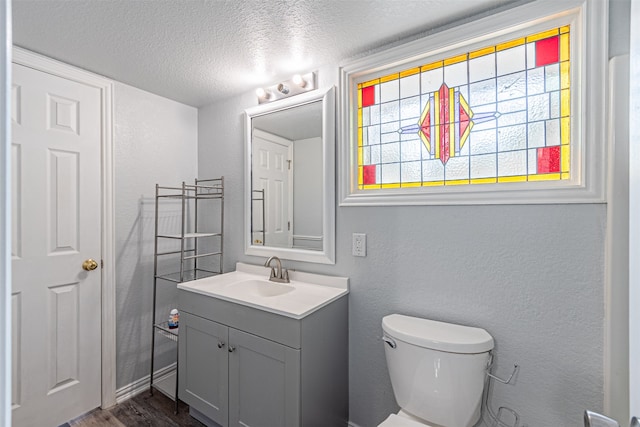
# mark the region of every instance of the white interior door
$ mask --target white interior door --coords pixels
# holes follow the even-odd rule
[[[292,247],[293,241],[292,234],[293,212],[292,205],[290,160],[292,159],[290,152],[293,142],[255,130],[252,141],[252,181],[254,190],[264,190],[265,195],[264,207],[265,211],[264,220],[264,246]],[[261,220],[261,218],[254,216],[254,219]],[[256,209],[260,208],[256,204]],[[259,225],[255,228],[259,230]]]
[[[12,333],[13,339],[12,390],[13,426],[57,426],[101,404],[101,279],[100,266],[94,271],[85,271],[81,265],[90,257],[101,263],[101,165],[100,160],[101,126],[100,94],[98,89],[23,66],[14,64],[12,96],[12,221]]]

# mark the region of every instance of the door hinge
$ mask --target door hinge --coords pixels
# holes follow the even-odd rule
[[[291,166],[292,160],[287,160],[288,166],[288,170],[291,170]]]
[[[288,221],[288,231],[292,230],[291,229],[290,225],[290,221]]]

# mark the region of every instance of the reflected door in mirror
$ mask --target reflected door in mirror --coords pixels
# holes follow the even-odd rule
[[[293,241],[291,226],[293,222],[293,184],[291,166],[292,152],[293,148],[292,141],[255,129],[253,138],[252,179],[252,189],[264,191],[264,201],[257,202],[252,204],[252,228],[253,244],[280,247],[292,247]]]

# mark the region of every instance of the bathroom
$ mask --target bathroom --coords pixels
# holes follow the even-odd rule
[[[354,427],[375,426],[397,409],[386,365],[380,322],[385,315],[399,313],[485,328],[496,340],[494,373],[506,378],[516,362],[520,367],[512,384],[493,386],[493,404],[513,408],[527,426],[581,426],[584,409],[629,416],[629,404],[616,399],[621,374],[608,365],[607,303],[611,289],[607,286],[607,244],[608,208],[606,203],[532,204],[400,206],[335,206],[335,265],[316,264],[282,259],[285,267],[301,271],[349,278],[349,423]],[[266,258],[246,255],[244,240],[244,111],[257,105],[254,82],[247,81],[245,91],[195,107],[116,81],[113,97],[116,295],[116,394],[123,397],[148,375],[150,350],[151,286],[153,279],[153,191],[156,183],[172,184],[199,178],[225,176],[225,272],[234,270],[236,262],[263,264]],[[629,0],[609,0],[609,58],[629,53]],[[338,85],[338,67],[349,58],[332,58],[324,63],[311,65],[318,75],[318,87]],[[396,46],[426,31],[407,32],[398,24],[397,37],[388,37],[382,47],[375,40],[366,47],[373,51]],[[353,257],[351,252],[352,233],[366,233],[366,257]],[[16,2],[13,17],[29,22],[30,2]],[[14,21],[14,41],[29,40],[19,21]],[[24,45],[35,51],[46,51],[46,47]],[[46,8],[41,5],[33,9],[43,14]],[[365,55],[366,49],[351,56]]]

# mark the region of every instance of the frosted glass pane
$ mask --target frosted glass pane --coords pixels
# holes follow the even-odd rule
[[[498,176],[506,176],[525,175],[527,170],[527,150],[522,150],[520,151],[514,151],[503,153],[498,153]]]
[[[370,107],[370,123],[371,125],[375,125],[380,123],[380,105],[373,105]]]
[[[415,75],[404,77],[400,79],[400,97],[405,98],[418,95],[420,94],[420,74],[415,74]]]
[[[380,129],[381,133],[394,134],[396,134],[395,138],[398,139],[398,136],[399,124],[397,121],[393,121],[388,123],[384,123],[380,125]]]
[[[390,101],[397,100],[399,97],[399,81],[400,80],[397,79],[386,82],[379,84],[380,90],[380,103],[384,103]]]
[[[368,129],[368,145],[372,145],[381,143],[380,142],[380,130],[379,126],[370,126]]]
[[[496,53],[497,76],[501,76],[513,73],[519,72],[525,69],[525,44],[501,51]]]
[[[470,83],[469,90],[469,103],[475,111],[475,106],[486,104],[495,103],[496,101],[496,79],[490,79],[471,84]]]
[[[487,155],[471,156],[470,159],[470,168],[471,178],[481,178],[496,177],[497,172],[496,159],[496,154],[491,154]]]
[[[527,64],[527,68],[530,69],[534,68],[536,66],[535,61],[535,43],[527,43],[526,46],[526,53],[527,57],[526,60]]]
[[[362,124],[363,126],[367,126],[370,125],[370,107],[366,107],[362,109]]]
[[[468,83],[467,62],[465,61],[455,64],[449,65],[444,67],[444,80],[447,85],[451,88],[463,85]]]
[[[470,146],[470,151],[472,155],[477,154],[492,153],[496,152],[497,142],[497,134],[495,128],[490,130],[484,131],[472,132],[470,136],[470,140],[467,142]]]
[[[370,146],[366,146],[362,148],[363,158],[363,163],[364,165],[368,165],[371,164],[371,148]]]
[[[520,112],[518,112],[507,114],[502,114],[498,119],[498,128],[509,126],[520,124],[523,124],[527,122],[527,114],[524,110]]]
[[[492,78],[496,76],[495,67],[495,53],[487,55],[472,59],[469,62],[469,80],[471,83]]]
[[[463,156],[465,157],[452,157],[447,161],[445,173],[446,180],[450,180],[469,179],[469,157]]]
[[[515,74],[511,74],[497,78],[498,100],[505,100],[514,98],[523,97],[526,95],[526,75],[523,71]]]
[[[549,118],[550,105],[549,104],[549,95],[545,93],[545,94],[530,96],[528,99],[529,109],[528,120],[531,121],[545,120]]]
[[[391,143],[389,144],[385,144],[381,145],[381,163],[399,162],[400,158],[400,143]]]
[[[397,122],[399,119],[399,101],[395,100],[397,101],[392,102],[388,102],[381,105],[380,116],[380,123]]]
[[[381,174],[381,183],[385,184],[392,183],[396,183],[400,182],[400,163],[394,163],[392,164],[384,164],[380,166]]]
[[[438,158],[433,160],[425,160],[422,162],[423,174],[423,181],[427,182],[430,181],[440,181],[444,180],[444,167],[442,163]]]
[[[528,151],[527,149],[528,155],[528,174],[536,174],[537,172],[537,150],[535,149],[529,149]]]
[[[421,160],[421,152],[422,142],[419,140],[412,140],[410,141],[403,141],[401,147],[401,157],[402,161]]]
[[[431,70],[421,73],[421,90],[423,94],[437,91],[442,84],[443,80],[443,68]]]
[[[415,161],[413,162],[401,163],[401,175],[403,183],[410,182],[421,182],[421,161]]]
[[[522,149],[526,148],[526,125],[520,125],[516,126],[512,126],[498,129],[498,152]]]
[[[400,118],[402,119],[415,118],[416,123],[421,114],[420,101],[420,97],[418,96],[404,99],[400,100]]]
[[[381,132],[381,142],[382,144],[394,142],[398,142],[399,138],[399,134],[395,131],[390,132],[386,133]]]
[[[533,122],[528,124],[528,147],[541,147],[545,146],[545,122]]]
[[[549,65],[545,67],[545,81],[546,91],[554,91],[560,89],[560,69],[559,64],[552,64],[554,65]]]
[[[370,156],[371,156],[370,160],[370,164],[377,164],[381,163],[381,152],[380,145],[375,145],[370,147]]]
[[[559,118],[560,116],[560,93],[559,91],[556,91],[549,93],[550,109],[550,118]]]
[[[533,95],[543,93],[545,90],[545,73],[543,68],[535,68],[527,72],[527,85],[528,95]]]
[[[560,145],[561,141],[560,134],[561,134],[560,127],[560,119],[554,119],[546,121],[546,146],[553,146]]]
[[[527,107],[527,98],[518,98],[511,100],[503,101],[498,103],[498,111],[502,114],[515,113],[513,112],[525,111]]]

